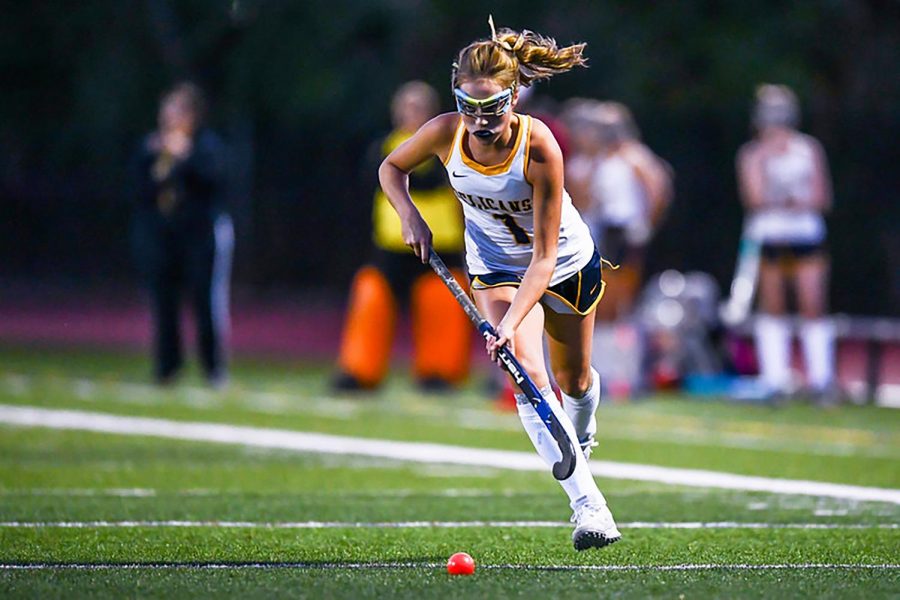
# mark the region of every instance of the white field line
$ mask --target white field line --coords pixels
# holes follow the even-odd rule
[[[0,522],[0,528],[42,529],[47,528],[76,529],[109,528],[224,528],[247,529],[325,529],[348,528],[377,529],[410,529],[433,528],[446,529],[469,528],[570,528],[572,523],[561,521],[426,521],[368,522],[312,521],[290,522],[212,521],[158,520],[154,521],[12,521]],[[628,522],[617,524],[620,529],[758,529],[844,530],[900,529],[900,524],[892,523],[873,524],[809,523],[770,523],[725,521],[721,522]]]
[[[17,563],[0,564],[0,570],[12,571],[53,570],[97,571],[104,570],[262,570],[277,569],[334,570],[389,570],[412,569],[445,569],[444,563],[422,562],[319,563],[309,562],[208,562],[149,562],[145,563]],[[900,564],[879,563],[803,563],[749,564],[708,563],[704,564],[646,565],[539,565],[517,564],[488,564],[477,566],[479,570],[571,571],[616,571],[635,572],[724,570],[728,571],[799,570],[868,570],[883,571],[900,569]]]
[[[146,488],[22,488],[0,488],[0,497],[103,497],[148,498],[161,496],[194,497],[244,495],[245,491],[230,489],[207,489],[201,488],[189,489],[159,490]],[[463,498],[502,497],[508,498],[529,495],[532,493],[507,490],[498,491],[481,489],[451,488],[427,491],[401,488],[397,489],[362,491],[346,491],[341,493],[345,497],[398,497],[403,498],[417,496],[422,497]],[[622,492],[617,493],[617,499],[630,494],[646,494],[645,489]],[[845,516],[848,511],[843,511],[836,516]],[[834,516],[829,514],[815,516]]]
[[[0,496],[52,496],[75,497],[107,497],[144,498],[157,496],[156,490],[143,488],[118,488],[96,489],[64,488],[56,488],[52,489],[42,488],[34,488],[32,489],[17,489],[13,490],[5,489],[0,489]],[[189,495],[185,491],[182,495]]]
[[[676,422],[607,422],[602,436],[607,439],[663,441],[695,446],[711,446],[758,450],[762,443],[771,449],[816,456],[862,456],[880,458],[895,458],[894,452],[873,445],[866,432],[841,428],[838,432],[855,440],[828,440],[804,430],[802,439],[794,439],[791,434],[796,428],[785,429],[768,423],[740,423],[741,431],[731,431],[727,422],[718,431],[710,431],[704,423],[682,417]],[[233,405],[255,413],[280,415],[313,414],[336,419],[350,419],[361,414],[361,404],[337,397],[324,397],[315,402],[303,402],[292,393],[244,389],[226,399],[201,386],[182,386],[173,394],[160,394],[158,388],[148,384],[127,382],[98,382],[88,379],[58,377],[54,380],[74,389],[76,397],[85,402],[94,403],[102,392],[108,392],[110,401],[127,405],[161,406],[177,403],[199,410],[216,411],[227,405]],[[497,431],[520,431],[521,427],[517,419],[485,409],[463,408],[450,413],[436,406],[416,405],[416,416],[452,420],[460,428]],[[10,393],[21,396],[35,388],[34,377],[9,371],[0,381]],[[382,404],[379,409],[383,413],[408,414],[406,409],[393,403]],[[827,435],[830,428],[813,428]]]
[[[200,441],[326,454],[359,455],[430,464],[442,463],[527,471],[545,472],[548,468],[535,453],[471,448],[439,444],[406,442],[351,437],[266,428],[124,416],[90,412],[5,405],[0,405],[0,424],[128,435],[148,436],[189,441]],[[809,481],[748,476],[694,469],[686,469],[607,461],[591,461],[591,470],[594,475],[616,479],[657,482],[675,485],[757,491],[784,494],[795,494],[900,504],[900,490]]]

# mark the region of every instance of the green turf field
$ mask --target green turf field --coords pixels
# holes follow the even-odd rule
[[[0,597],[158,596],[375,597],[885,597],[900,597],[900,504],[834,496],[822,497],[601,477],[600,482],[623,532],[623,541],[602,550],[577,553],[572,549],[566,497],[548,473],[386,458],[377,455],[321,453],[235,443],[164,439],[157,436],[0,424]],[[422,396],[399,375],[377,396],[335,396],[327,390],[327,366],[238,362],[232,386],[224,394],[208,391],[191,378],[168,391],[146,386],[144,357],[6,348],[0,351],[0,409],[38,408],[110,415],[164,418],[163,428],[186,422],[237,426],[239,430],[322,433],[356,438],[447,444],[464,453],[477,448],[532,452],[514,414],[494,411],[476,383],[456,395]],[[825,411],[799,405],[775,409],[671,397],[600,408],[601,444],[595,460],[897,490],[900,486],[900,411],[858,406]],[[448,556],[459,550],[470,552],[479,566],[473,577],[450,577],[443,568]],[[61,423],[74,423],[72,414],[60,416]]]

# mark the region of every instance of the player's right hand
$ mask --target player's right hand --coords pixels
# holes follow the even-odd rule
[[[402,222],[402,235],[405,244],[410,247],[418,258],[424,263],[428,263],[433,234],[427,224],[418,212],[416,212]]]

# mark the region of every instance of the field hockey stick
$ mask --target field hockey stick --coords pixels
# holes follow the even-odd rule
[[[744,322],[748,317],[751,311],[757,286],[760,260],[760,244],[751,234],[749,226],[745,224],[740,241],[736,268],[728,299],[720,305],[719,315],[724,324],[729,327],[734,327]]]
[[[511,351],[505,345],[498,350],[497,355],[503,368],[513,379],[532,405],[560,449],[561,459],[553,465],[552,472],[557,481],[568,479],[574,471],[576,463],[575,450],[571,440],[546,400]],[[448,288],[464,311],[485,339],[498,337],[493,327],[480,313],[474,303],[458,283],[442,260],[433,249],[429,249],[429,264]]]

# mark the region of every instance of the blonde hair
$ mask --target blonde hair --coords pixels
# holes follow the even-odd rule
[[[462,49],[453,65],[452,76],[452,85],[455,89],[461,83],[481,78],[492,79],[504,87],[530,86],[534,81],[547,79],[556,74],[568,71],[578,66],[586,66],[586,60],[582,53],[587,44],[581,43],[559,48],[555,40],[528,30],[519,32],[506,28],[495,30],[492,17],[488,17],[492,35],[490,39],[475,41]]]

